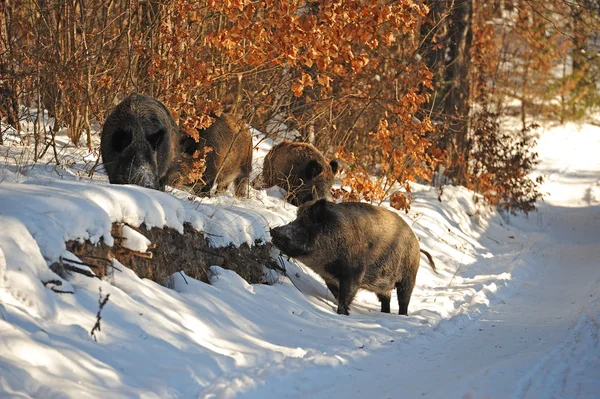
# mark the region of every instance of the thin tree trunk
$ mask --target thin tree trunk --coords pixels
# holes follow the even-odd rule
[[[449,42],[445,72],[445,81],[450,85],[449,90],[444,99],[443,107],[447,118],[451,139],[446,148],[451,157],[452,162],[448,175],[460,184],[466,183],[466,171],[469,155],[469,128],[468,121],[470,109],[470,84],[469,80],[470,52],[472,37],[472,0],[456,0],[449,14],[450,19],[448,33]]]

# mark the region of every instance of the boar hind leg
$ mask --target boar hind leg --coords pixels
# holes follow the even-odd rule
[[[381,312],[386,313],[390,313],[390,311],[391,293],[388,293],[384,294],[377,294],[378,299],[381,303]]]
[[[414,279],[410,279],[405,276],[401,281],[396,284],[397,295],[398,299],[399,309],[399,315],[408,315],[408,307],[410,300],[411,296],[415,283]]]
[[[216,193],[221,194],[226,193],[228,189],[229,184],[224,184],[218,183],[217,186]]]
[[[358,279],[345,278],[340,280],[339,284],[338,305],[337,313],[340,314],[349,315],[349,309],[352,302],[359,288],[359,283]]]
[[[202,183],[204,182],[199,181],[194,185],[193,189],[194,193],[199,196],[209,196],[213,185],[212,181],[205,184]]]
[[[240,197],[244,197],[247,196],[248,190],[249,180],[248,176],[242,176],[235,179],[235,188],[236,196]]]

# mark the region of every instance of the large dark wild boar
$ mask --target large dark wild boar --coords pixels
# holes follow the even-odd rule
[[[116,106],[104,123],[101,138],[101,150],[103,162],[111,184],[134,184],[163,191],[171,175],[177,168],[177,163],[179,148],[179,131],[173,118],[165,106],[160,102],[152,97],[133,93]]]
[[[251,133],[244,123],[232,115],[224,114],[215,118],[214,122],[209,128],[199,131],[199,143],[190,138],[182,142],[183,151],[189,155],[206,147],[211,147],[205,158],[206,166],[202,179],[206,184],[198,181],[194,190],[197,194],[210,192],[216,183],[217,191],[225,191],[230,183],[234,182],[237,196],[246,196],[252,164],[252,155],[253,147]]]
[[[331,199],[330,189],[333,183],[333,179],[338,167],[337,161],[333,160],[328,163],[320,152],[312,144],[289,142],[282,142],[271,149],[264,159],[263,172],[263,179],[266,188],[276,185],[284,189],[288,192],[287,198],[288,202],[297,205],[316,199],[323,198]]]
[[[299,207],[296,220],[286,225],[271,229],[272,242],[284,253],[302,262],[319,274],[325,281],[329,289],[338,301],[337,313],[348,315],[350,306],[359,288],[376,293],[381,303],[381,311],[389,314],[392,289],[396,287],[399,306],[399,314],[406,315],[420,262],[420,252],[425,253],[434,271],[436,270],[431,255],[420,248],[419,243],[412,230],[400,216],[389,210],[363,203],[344,203],[336,204],[322,199],[304,204]]]

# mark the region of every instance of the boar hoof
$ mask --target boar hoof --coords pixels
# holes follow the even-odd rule
[[[342,306],[338,306],[337,311],[338,314],[345,315],[349,315],[349,312],[347,308]]]

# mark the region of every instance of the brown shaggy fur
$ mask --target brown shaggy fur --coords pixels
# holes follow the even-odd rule
[[[323,278],[331,292],[338,300],[338,314],[348,314],[350,305],[358,289],[360,288],[376,293],[381,303],[381,311],[390,313],[390,301],[392,289],[396,287],[400,314],[406,315],[420,262],[420,245],[412,230],[400,216],[389,210],[363,203],[335,203],[319,200],[302,205],[298,210],[297,218],[292,223],[271,230],[272,242],[286,254],[304,263]]]
[[[288,191],[287,201],[296,205],[318,198],[331,198],[330,190],[337,168],[337,161],[332,161],[328,163],[321,153],[313,146],[307,143],[282,142],[271,149],[264,159],[263,172],[263,179],[265,187],[278,186]]]
[[[234,182],[236,195],[246,196],[252,164],[252,153],[253,149],[251,133],[244,123],[231,114],[223,114],[216,118],[214,123],[207,129],[199,131],[199,143],[187,140],[182,145],[182,151],[189,156],[195,152],[210,148],[205,160],[205,169],[201,180],[194,182],[193,187],[194,194],[205,194],[210,192],[213,186],[217,184],[217,191],[222,192],[226,190],[230,183]],[[181,168],[185,170],[185,164]]]

